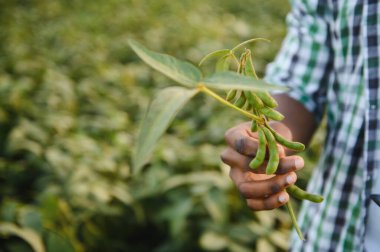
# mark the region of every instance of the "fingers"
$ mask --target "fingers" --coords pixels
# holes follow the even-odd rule
[[[282,175],[278,175],[265,180],[261,180],[248,182],[243,182],[238,185],[238,189],[242,196],[249,199],[256,198],[266,198],[271,195],[274,195],[282,191],[290,185],[294,184],[297,179],[296,173],[292,172],[287,174]]]
[[[253,157],[255,156],[258,149],[258,145],[259,145],[256,132],[250,132],[249,125],[251,124],[243,123],[227,131],[225,135],[225,140],[229,146],[241,154]],[[282,145],[277,145],[280,158],[285,156],[285,150]]]
[[[297,171],[304,167],[304,161],[302,157],[295,155],[291,156],[287,156],[282,158],[280,158],[280,162],[278,168],[276,172],[276,174],[284,174],[290,172]]]
[[[254,170],[249,168],[249,164],[253,157],[246,156],[239,153],[231,148],[229,147],[223,151],[221,155],[221,160],[225,163],[231,167],[238,167],[242,170],[265,174],[267,161],[266,161],[258,168]],[[299,156],[296,155],[292,156],[285,156],[280,159],[279,165],[277,169],[276,174],[284,174],[289,172],[296,171],[304,167],[304,159]]]
[[[252,159],[252,157],[246,156],[239,153],[230,147],[228,147],[222,152],[220,157],[223,162],[231,167],[239,167],[244,170],[245,168],[246,170],[249,166],[249,164]]]
[[[236,185],[238,185],[246,181],[246,177],[244,176],[244,172],[238,168],[234,167],[235,168],[231,168],[230,171],[229,175],[231,179],[234,183]]]
[[[253,135],[248,134],[247,129],[241,126],[237,126],[237,127],[231,129],[227,131],[225,135],[225,139],[228,145],[239,153],[249,156],[255,156],[256,153],[258,148],[258,142],[257,138],[254,138]]]
[[[267,210],[271,210],[279,207],[285,204],[289,199],[289,195],[284,191],[283,191],[264,199],[247,199],[247,204],[250,209],[256,211]]]
[[[277,208],[285,204],[289,199],[289,195],[286,193],[285,188],[290,185],[295,183],[297,178],[294,172],[284,175],[280,175],[274,176],[264,180],[255,180],[250,176],[245,176],[248,174],[253,174],[249,172],[245,172],[238,168],[231,168],[230,175],[231,178],[237,186],[239,191],[243,197],[247,199],[246,201],[249,208],[256,211],[263,210],[268,210]],[[265,175],[255,174],[255,176],[267,176]]]
[[[297,171],[304,167],[304,159],[299,156],[286,156],[281,158],[280,159],[279,164],[275,173],[276,174],[285,174],[291,172]],[[265,160],[262,165],[258,168],[254,170],[251,169],[252,172],[261,174],[265,174],[266,172],[267,160]]]
[[[261,166],[254,170],[249,167],[249,164],[256,153],[258,149],[258,136],[256,132],[250,132],[250,123],[243,123],[227,131],[225,135],[225,139],[229,147],[224,150],[221,156],[222,161],[231,167],[230,176],[237,187],[242,196],[247,199],[247,204],[249,208],[256,211],[263,210],[268,210],[277,208],[283,205],[289,200],[289,196],[285,190],[290,185],[294,184],[297,179],[295,172],[304,166],[304,160],[299,156],[285,156],[285,150],[283,146],[277,145],[280,159],[278,167],[275,175],[265,175],[266,171],[267,161],[265,160]],[[271,123],[272,128],[288,139],[293,138],[290,130],[284,125],[280,123]]]

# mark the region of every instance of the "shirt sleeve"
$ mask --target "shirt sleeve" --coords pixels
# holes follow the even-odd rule
[[[287,18],[288,31],[281,48],[274,61],[267,66],[265,80],[269,83],[286,86],[290,88],[288,95],[303,104],[310,112],[314,114],[316,120],[319,122],[323,116],[326,99],[326,92],[327,87],[332,80],[333,65],[331,40],[329,27],[328,27],[326,6],[322,6],[318,1],[302,1],[307,3],[307,5],[298,1],[292,1],[292,9]]]

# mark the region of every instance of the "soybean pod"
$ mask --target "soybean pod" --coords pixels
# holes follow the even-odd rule
[[[254,68],[252,59],[251,52],[249,49],[246,49],[246,62],[245,73],[247,76],[256,77],[254,78],[258,79],[258,77]]]
[[[235,97],[237,93],[237,90],[230,90],[227,95],[226,98],[227,101],[232,101]]]
[[[265,107],[261,109],[260,108],[260,112],[262,112],[268,119],[277,120],[275,121],[280,121],[284,119],[284,116],[279,112],[269,107]]]
[[[235,101],[234,105],[240,108],[242,108],[246,102],[246,98],[243,92],[240,97]]]
[[[286,139],[279,134],[269,126],[267,124],[267,126],[274,136],[277,142],[287,148],[296,151],[302,151],[305,149],[305,145],[299,142],[293,142]]]
[[[274,108],[278,106],[278,104],[274,98],[268,93],[270,92],[264,91],[262,92],[257,92],[256,95],[262,100],[265,105],[271,108]]]
[[[259,139],[258,146],[258,150],[257,150],[255,158],[250,162],[249,166],[253,169],[257,169],[264,161],[266,153],[266,137],[264,132],[261,126],[258,126],[258,141]]]
[[[245,91],[247,90],[243,91],[244,94],[247,99],[248,103],[252,104],[252,97],[253,99],[252,94],[250,91]]]
[[[278,104],[274,98],[273,99],[269,93],[270,92],[261,91],[260,92],[256,92],[255,94],[261,102],[262,103],[271,108],[274,108],[278,106]],[[245,66],[245,74],[248,76],[255,77],[253,78],[259,79],[254,68],[250,50],[247,50]]]
[[[249,91],[244,91],[245,96],[246,96],[249,103],[253,105],[251,106],[256,109],[260,109],[264,107],[264,105],[262,101],[253,93]]]
[[[252,93],[253,98],[254,102],[254,105],[256,109],[260,109],[264,107],[264,104],[262,100],[254,93]]]
[[[265,127],[261,127],[265,134],[266,140],[268,144],[269,154],[269,158],[266,169],[266,174],[273,174],[276,172],[279,162],[279,153],[277,147],[277,145],[275,139],[270,130]]]
[[[237,71],[237,73],[243,73],[244,75],[246,63],[246,58],[247,52],[244,52],[241,56],[239,61],[239,65]]]
[[[290,185],[290,186],[286,188],[286,190],[289,194],[298,199],[303,200],[303,199],[308,200],[315,203],[321,203],[323,200],[323,196],[315,194],[312,194],[305,191],[295,185]]]
[[[251,127],[251,132],[255,132],[258,131],[258,126],[256,121],[254,120],[252,120]]]

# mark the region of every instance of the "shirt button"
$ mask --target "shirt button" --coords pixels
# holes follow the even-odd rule
[[[377,106],[375,104],[371,104],[370,107],[371,110],[375,110]]]

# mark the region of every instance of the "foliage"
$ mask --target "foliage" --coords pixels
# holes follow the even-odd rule
[[[177,59],[170,55],[154,52],[135,41],[130,40],[129,43],[133,50],[149,65],[160,72],[186,88],[173,86],[165,88],[156,93],[142,121],[139,134],[136,143],[136,151],[132,157],[133,163],[134,174],[137,175],[143,165],[147,163],[158,140],[167,129],[173,119],[186,103],[197,94],[202,92],[229,106],[251,118],[256,116],[233,105],[208,88],[221,89],[227,91],[231,89],[237,89],[254,91],[261,90],[269,90],[284,89],[284,87],[277,86],[270,84],[229,71],[217,72],[208,77],[203,78],[200,70],[191,64],[185,61]],[[260,121],[264,120],[257,117]]]
[[[127,45],[129,37],[148,42],[147,47],[196,62],[206,53],[217,47],[223,48],[251,37],[268,37],[273,43],[257,45],[257,68],[262,75],[265,65],[272,59],[284,35],[284,16],[289,9],[276,1],[216,1],[121,0],[99,1],[43,1],[32,0],[28,1],[0,1],[0,12],[0,247],[1,251],[30,251],[40,245],[32,245],[24,235],[37,238],[32,240],[36,244],[40,241],[46,251],[244,251],[276,249],[285,250],[291,221],[282,210],[253,213],[248,211],[229,180],[226,168],[218,159],[223,146],[223,134],[227,128],[242,120],[239,116],[217,107],[215,102],[197,96],[193,104],[181,112],[149,164],[138,177],[130,176],[131,152],[141,113],[146,107],[153,92],[152,86],[164,87],[171,83],[140,62]]]

